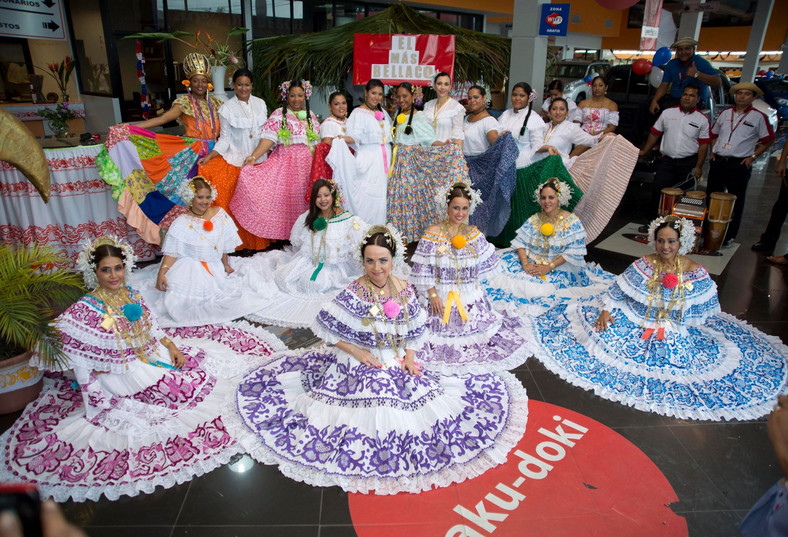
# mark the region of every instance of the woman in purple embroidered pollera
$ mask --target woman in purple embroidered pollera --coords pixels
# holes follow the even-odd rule
[[[519,317],[494,311],[481,280],[499,271],[499,261],[494,248],[476,227],[468,224],[468,219],[481,202],[481,195],[467,184],[459,182],[437,193],[435,203],[438,213],[443,215],[443,220],[425,230],[412,257],[412,281],[422,295],[423,302],[430,309],[427,324],[430,334],[421,349],[424,362],[430,369],[448,374],[476,373],[514,369],[533,354],[523,334],[524,329]]]
[[[113,238],[103,237],[87,243],[77,262],[91,291],[61,314],[56,321],[65,356],[58,363],[45,362],[35,353],[30,365],[57,373],[45,377],[44,389],[36,401],[30,403],[17,421],[0,439],[0,481],[23,481],[36,484],[42,496],[64,501],[98,500],[103,493],[109,500],[151,492],[158,486],[169,488],[225,464],[241,449],[225,430],[221,415],[238,382],[214,377],[214,372],[240,371],[240,365],[278,350],[266,338],[229,325],[181,329],[170,334],[181,339],[181,349],[162,331],[139,294],[124,284],[134,262],[132,247]],[[206,340],[212,344],[209,357],[199,349]],[[77,381],[60,373],[72,370]],[[239,356],[232,347],[243,348],[246,355]]]
[[[391,274],[392,266],[402,263],[404,248],[398,234],[392,227],[374,226],[368,230],[358,248],[358,258],[362,260],[365,274],[352,282],[320,311],[312,330],[334,347],[279,354],[278,358],[247,374],[237,389],[238,417],[228,417],[228,430],[257,461],[277,465],[286,476],[317,486],[340,486],[344,491],[377,494],[416,493],[472,478],[505,461],[508,453],[522,436],[527,418],[527,397],[521,383],[508,372],[479,375],[441,376],[420,365],[419,348],[425,336],[426,315],[419,303],[415,287]]]

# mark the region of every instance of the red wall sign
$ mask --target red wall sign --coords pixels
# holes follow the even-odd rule
[[[428,85],[435,74],[442,71],[450,74],[453,80],[455,49],[455,39],[454,35],[400,34],[354,34],[354,69],[353,84],[363,85],[373,78],[380,79],[385,85],[394,85],[406,81],[419,85]]]

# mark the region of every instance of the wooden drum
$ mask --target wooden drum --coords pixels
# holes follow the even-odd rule
[[[682,189],[676,188],[662,188],[658,210],[658,215],[663,216],[670,215],[674,207],[684,193]]]
[[[710,194],[710,200],[708,212],[708,219],[704,241],[704,246],[707,251],[715,251],[719,249],[723,242],[725,237],[728,225],[732,218],[733,210],[736,199],[735,195],[729,193],[719,192],[714,192]]]
[[[707,196],[705,191],[695,190],[693,191],[688,191],[683,195],[686,197],[696,199],[700,199],[705,201]]]

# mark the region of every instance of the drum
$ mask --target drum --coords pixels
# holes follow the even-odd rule
[[[695,190],[691,191],[687,191],[684,195],[686,197],[690,198],[703,200],[705,201],[707,196],[705,191]]]
[[[663,188],[661,191],[660,200],[658,210],[658,215],[663,216],[670,215],[675,205],[684,193],[682,189],[676,188]]]
[[[732,218],[733,210],[736,199],[735,195],[723,192],[713,192],[710,196],[710,200],[708,212],[708,219],[704,241],[704,248],[709,251],[715,251],[719,249],[723,242],[725,237],[728,225]]]

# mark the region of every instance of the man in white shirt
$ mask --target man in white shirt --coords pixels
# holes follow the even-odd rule
[[[722,112],[712,127],[712,144],[711,163],[707,193],[727,191],[737,196],[733,212],[732,220],[728,227],[724,246],[729,246],[736,237],[740,224],[753,161],[769,148],[775,140],[775,134],[765,115],[751,106],[755,98],[764,94],[754,83],[742,82],[733,86],[730,91],[735,99],[735,106]]]
[[[648,154],[661,136],[660,151],[662,155],[657,166],[652,186],[651,209],[657,209],[662,189],[683,184],[692,173],[695,178],[700,178],[711,140],[710,135],[710,124],[708,118],[697,109],[700,96],[700,86],[689,82],[684,89],[680,101],[680,105],[665,109],[653,126],[644,147],[638,152],[641,157]]]

